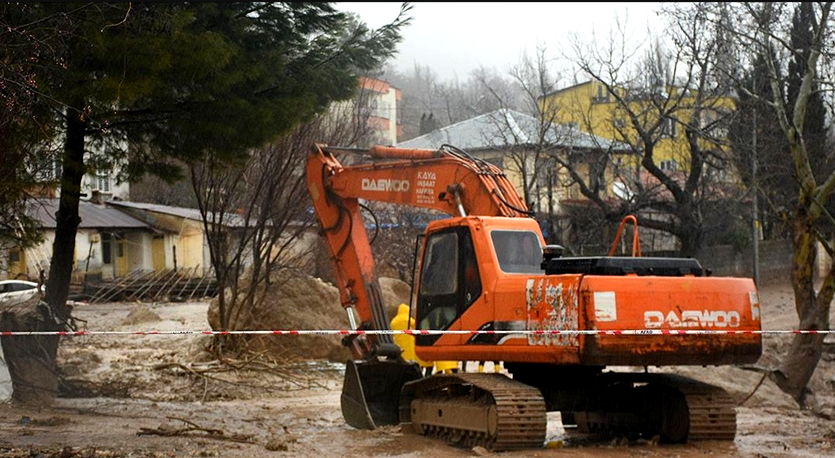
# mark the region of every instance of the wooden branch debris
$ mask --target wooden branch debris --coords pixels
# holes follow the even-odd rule
[[[258,444],[252,439],[252,435],[237,434],[227,435],[223,430],[203,427],[189,420],[182,418],[169,416],[168,419],[171,420],[181,421],[188,426],[181,428],[175,428],[168,425],[161,425],[156,428],[149,428],[143,427],[137,432],[137,436],[146,435],[153,435],[169,437],[176,436],[206,438],[243,443]]]
[[[234,380],[229,380],[216,376],[224,373],[259,372],[273,375],[293,385],[303,388],[308,388],[312,386],[325,387],[316,377],[309,374],[300,369],[288,368],[288,362],[271,361],[262,354],[257,354],[250,358],[241,360],[226,358],[208,362],[198,363],[164,362],[153,365],[151,370],[160,371],[171,371],[176,374],[188,374],[198,377],[223,383],[260,389],[274,390],[278,388],[272,385],[264,386],[257,386]]]

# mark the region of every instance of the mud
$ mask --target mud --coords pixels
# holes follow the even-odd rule
[[[51,407],[28,407],[0,403],[0,456],[17,457],[209,457],[293,456],[298,457],[347,456],[420,457],[502,456],[509,457],[702,457],[789,458],[835,456],[835,422],[833,418],[833,355],[827,350],[813,380],[813,409],[803,411],[758,373],[737,368],[679,368],[681,372],[727,388],[739,402],[736,439],[731,442],[700,442],[672,445],[579,437],[565,432],[557,414],[549,414],[548,438],[541,449],[496,453],[480,449],[464,449],[401,431],[397,425],[370,431],[355,430],[344,423],[339,410],[342,365],[334,362],[273,355],[271,364],[252,361],[230,361],[222,365],[205,352],[208,336],[190,335],[97,335],[65,338],[58,358],[65,383],[64,392]],[[79,305],[74,313],[88,322],[87,330],[208,330],[207,302],[146,304],[126,303]],[[765,286],[761,291],[765,329],[785,329],[795,324],[791,291],[787,285]],[[788,340],[779,336],[766,335],[764,366],[777,361]],[[274,347],[295,345],[289,339]],[[327,345],[340,345],[335,336]]]

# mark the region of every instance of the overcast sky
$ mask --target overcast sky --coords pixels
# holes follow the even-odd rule
[[[524,51],[534,56],[538,44],[547,46],[549,56],[556,57],[560,49],[568,50],[567,40],[574,33],[581,33],[591,39],[592,30],[599,36],[608,34],[616,17],[626,21],[628,31],[640,37],[646,36],[647,24],[656,21],[655,11],[661,4],[657,2],[584,3],[564,2],[413,2],[412,23],[403,29],[404,39],[398,47],[399,53],[392,63],[402,72],[410,72],[415,64],[430,67],[443,82],[457,77],[461,81],[467,80],[471,71],[481,66],[503,72],[519,62]],[[367,3],[363,2],[337,2],[337,8],[354,12],[371,28],[376,28],[395,20],[402,2]]]

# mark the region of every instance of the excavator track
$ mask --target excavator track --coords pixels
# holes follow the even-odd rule
[[[689,414],[689,428],[688,439],[693,441],[704,440],[734,440],[736,432],[736,405],[731,395],[722,388],[682,377],[675,377],[681,380],[675,386],[685,395]]]
[[[663,442],[680,443],[691,441],[714,440],[734,440],[736,432],[736,406],[731,396],[724,389],[682,376],[670,374],[654,374],[647,385],[636,390],[636,396],[640,397],[639,408],[623,410],[615,412],[571,412],[563,415],[563,419],[575,424],[578,432],[595,434],[620,435],[649,438],[658,435]]]
[[[481,446],[492,451],[502,451],[543,447],[547,424],[545,403],[538,389],[513,380],[503,374],[471,373],[455,374],[441,374],[406,384],[401,394],[400,415],[402,425],[416,433],[440,439],[457,446],[468,447]]]

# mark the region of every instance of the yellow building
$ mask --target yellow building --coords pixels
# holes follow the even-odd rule
[[[653,200],[673,200],[673,195],[641,162],[650,154],[653,164],[682,188],[691,171],[692,147],[687,136],[688,129],[697,133],[697,144],[701,157],[720,163],[722,158],[730,159],[726,122],[735,107],[734,99],[728,96],[718,96],[696,93],[687,89],[671,87],[656,87],[648,89],[626,89],[615,86],[611,91],[603,82],[592,80],[550,93],[540,99],[541,109],[559,124],[571,126],[581,131],[626,146],[626,151],[611,151],[607,159],[608,169],[602,172],[601,197],[628,200],[640,195]],[[728,190],[739,186],[741,182],[729,162],[723,167],[713,167],[704,162],[700,171],[700,189],[708,189],[704,196],[721,199],[729,195]],[[647,248],[661,251],[678,250],[677,241],[672,235],[658,231],[647,231],[651,238]],[[638,220],[670,220],[674,215],[644,209]],[[583,197],[576,197],[576,190],[568,190],[568,196],[581,208]]]
[[[609,91],[603,83],[595,80],[582,83],[548,94],[540,100],[544,111],[553,114],[558,123],[571,125],[582,131],[631,146],[632,153],[618,158],[619,166],[635,170],[647,147],[651,147],[655,163],[661,170],[673,175],[679,172],[688,173],[690,161],[690,146],[687,139],[685,126],[691,122],[695,113],[699,112],[701,118],[698,125],[702,131],[700,147],[718,153],[727,153],[726,131],[719,120],[732,112],[735,106],[733,98],[727,96],[699,97],[694,93],[685,89],[672,87],[641,90],[614,88],[614,94]],[[633,115],[643,132],[636,129]],[[649,142],[645,141],[643,135],[648,136]]]

